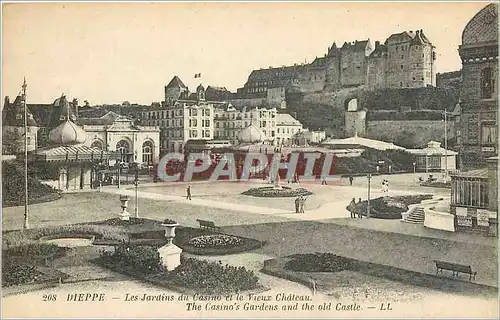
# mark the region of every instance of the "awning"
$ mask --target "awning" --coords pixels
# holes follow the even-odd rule
[[[121,157],[120,153],[116,151],[105,151],[83,145],[71,145],[69,146],[65,146],[51,147],[38,149],[31,154],[31,159],[36,161],[55,162],[88,162],[117,159]]]

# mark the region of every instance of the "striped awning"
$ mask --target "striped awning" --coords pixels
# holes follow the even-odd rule
[[[118,152],[114,151],[105,151],[83,145],[70,145],[68,146],[62,146],[45,148],[37,149],[32,156],[35,160],[40,161],[56,162],[59,161],[86,162],[105,160],[117,159],[122,155]]]

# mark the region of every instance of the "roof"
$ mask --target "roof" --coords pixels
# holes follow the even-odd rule
[[[263,131],[253,124],[251,124],[240,132],[238,136],[238,141],[241,143],[259,143],[267,140],[267,138]]]
[[[78,123],[82,125],[111,125],[121,116],[115,112],[109,111],[100,117],[84,117],[86,118],[81,117],[78,119]],[[100,110],[102,111],[106,111],[108,110],[102,109]],[[95,115],[99,115],[103,113],[104,112],[99,113]]]
[[[48,124],[49,128],[54,128],[58,126],[62,123],[67,120],[76,121],[77,117],[76,113],[74,109],[74,105],[67,100],[65,95],[63,95],[54,101],[49,123]]]
[[[342,47],[343,50],[348,49],[350,49],[354,51],[364,51],[368,45],[370,40],[368,39],[369,40],[357,41],[357,40],[354,42],[344,42],[343,46]]]
[[[247,80],[263,80],[271,78],[275,79],[276,78],[287,78],[291,76],[296,76],[300,70],[305,69],[306,65],[295,65],[291,66],[285,66],[273,68],[273,67],[266,69],[253,70],[249,76]],[[284,75],[281,75],[283,71]],[[278,73],[278,75],[275,74]]]
[[[486,168],[482,168],[484,169],[479,169],[462,172],[449,173],[451,177],[464,178],[474,178],[487,179],[488,177],[488,169]]]
[[[2,111],[2,125],[5,126],[24,127],[24,104],[23,97],[20,95],[18,95],[13,103],[6,103]],[[38,126],[38,124],[30,110],[28,105],[26,109],[27,117],[27,126]]]
[[[426,156],[435,155],[444,155],[446,154],[448,156],[457,155],[457,152],[449,150],[446,150],[439,145],[442,145],[438,142],[432,141],[430,141],[427,146],[426,148],[420,149],[408,149],[409,152],[416,155],[428,155]]]
[[[395,144],[382,141],[375,140],[359,137],[356,135],[353,137],[342,139],[329,139],[322,143],[323,145],[330,146],[361,146],[373,149],[380,150],[406,150],[405,148],[395,145]],[[349,149],[351,148],[346,148]]]
[[[369,57],[380,57],[385,53],[387,53],[387,46],[383,44],[380,44],[376,45],[374,50],[370,55]]]
[[[59,126],[49,132],[49,143],[57,145],[68,145],[81,144],[86,141],[86,132],[81,128],[69,120],[64,121],[66,122],[60,124]]]
[[[182,82],[178,76],[174,76],[166,87],[167,88],[187,88],[183,82]]]
[[[489,42],[498,43],[498,5],[495,3],[491,3],[486,6],[475,15],[467,24],[464,29],[462,33],[462,45],[471,44],[482,43]]]
[[[302,125],[299,121],[294,118],[289,114],[285,113],[278,113],[276,116],[276,125],[291,125],[302,126]]]
[[[118,156],[118,152],[107,151],[103,151],[96,148],[92,148],[81,144],[80,145],[66,146],[50,147],[37,149],[33,154],[36,160],[49,161],[75,161],[88,162],[94,160],[101,160],[114,159]]]

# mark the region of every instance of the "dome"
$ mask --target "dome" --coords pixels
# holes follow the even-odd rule
[[[66,145],[83,144],[86,140],[86,132],[81,128],[72,122],[70,121],[66,121],[61,124],[54,129],[49,133],[49,143],[57,145]]]
[[[200,91],[205,91],[205,89],[201,83],[197,88],[196,90],[197,92]]]
[[[68,120],[72,121],[76,121],[77,117],[76,112],[73,108],[72,104],[67,100],[65,95],[63,95],[54,101],[49,123],[49,128],[55,128],[61,124]]]
[[[238,139],[240,143],[256,143],[265,141],[267,138],[265,134],[256,126],[252,124],[240,132]]]
[[[498,42],[498,23],[497,4],[492,3],[486,6],[473,17],[468,23],[464,29],[462,35],[462,45],[473,44],[487,42]]]

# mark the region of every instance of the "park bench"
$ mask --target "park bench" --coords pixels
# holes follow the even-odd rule
[[[200,229],[204,229],[215,230],[219,231],[220,229],[220,227],[217,227],[213,221],[210,221],[197,219],[196,221],[199,223]]]
[[[434,261],[436,265],[436,274],[441,273],[442,275],[443,270],[447,270],[452,271],[453,275],[454,276],[458,276],[460,272],[461,273],[468,274],[469,276],[469,281],[473,279],[475,280],[475,276],[477,275],[477,272],[473,272],[471,266],[461,265],[459,264],[440,261],[434,260]]]

